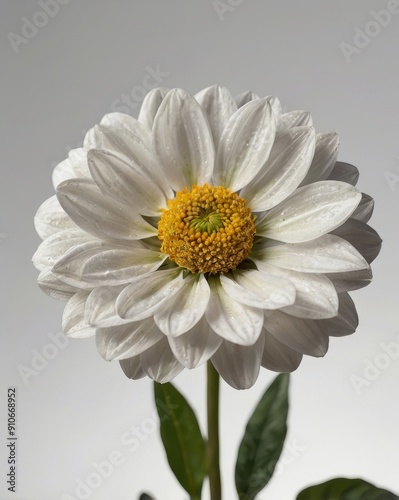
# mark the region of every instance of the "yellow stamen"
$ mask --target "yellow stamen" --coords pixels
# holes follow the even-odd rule
[[[181,267],[188,269],[194,273],[200,272],[213,274],[224,273],[236,268],[251,253],[255,232],[255,219],[243,198],[221,186],[216,187],[206,184],[202,186],[194,185],[191,191],[186,188],[176,193],[176,197],[168,201],[168,209],[164,209],[158,225],[158,237],[162,242],[161,251],[169,255],[169,258]]]

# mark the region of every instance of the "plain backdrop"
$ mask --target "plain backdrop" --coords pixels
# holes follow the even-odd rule
[[[2,368],[0,397],[1,499],[33,500],[98,499],[136,500],[142,491],[150,492],[159,500],[182,500],[188,497],[168,469],[157,428],[151,380],[129,381],[116,363],[106,363],[97,352],[93,339],[63,341],[60,334],[63,305],[40,292],[31,258],[40,241],[33,228],[33,217],[39,205],[53,194],[51,175],[53,167],[65,158],[69,149],[80,146],[84,133],[106,113],[122,107],[136,117],[143,97],[143,85],[153,84],[183,88],[192,93],[217,82],[228,87],[234,95],[250,89],[262,95],[278,95],[286,111],[300,108],[311,112],[318,132],[337,131],[341,140],[339,159],[357,165],[361,174],[358,187],[374,197],[377,205],[371,222],[384,240],[383,250],[373,266],[374,278],[372,285],[353,294],[361,321],[356,335],[332,339],[325,359],[306,358],[291,378],[289,428],[286,447],[274,478],[258,498],[264,500],[293,500],[303,487],[338,476],[361,477],[399,494],[398,466],[399,410],[398,246],[399,170],[399,6],[397,1],[343,0],[326,1],[308,0],[200,0],[72,0],[68,1],[2,0],[0,8],[1,100],[1,146],[0,221]],[[221,401],[221,428],[224,499],[234,499],[234,463],[237,449],[251,410],[275,375],[263,369],[253,389],[237,392],[223,383]],[[6,491],[6,399],[8,387],[17,387],[18,485],[16,494]],[[174,382],[194,406],[204,429],[205,369],[182,372]]]

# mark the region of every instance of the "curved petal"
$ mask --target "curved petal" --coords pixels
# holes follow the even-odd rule
[[[262,99],[250,102],[239,109],[230,119],[224,129],[217,152],[214,176],[214,184],[229,187],[233,191],[237,191],[250,182],[260,170],[269,156],[274,141],[276,128],[271,105],[267,100]]]
[[[220,281],[222,286],[229,296],[240,303],[257,308],[268,309],[276,309],[293,304],[295,301],[296,290],[294,285],[288,279],[277,276],[269,275],[256,270],[237,270],[228,275],[220,275]]]
[[[160,267],[167,256],[158,252],[154,252],[143,248],[139,248],[120,247],[97,240],[98,241],[90,241],[73,247],[60,258],[56,262],[53,267],[53,272],[66,282],[79,287],[81,282],[92,283],[96,286],[103,285],[118,285],[129,282],[134,278],[154,271]]]
[[[265,247],[258,251],[254,251],[251,257],[261,260],[275,266],[296,271],[311,273],[329,273],[354,271],[369,268],[368,264],[359,252],[350,244],[346,240],[330,234],[327,234],[311,241],[303,243],[275,245],[269,247]]]
[[[104,196],[93,181],[84,179],[71,179],[60,184],[57,189],[57,197],[62,207],[74,222],[85,231],[101,239],[122,243],[131,241],[156,235],[158,230],[149,224],[139,215],[133,212],[127,205],[117,202],[111,198]]]
[[[321,181],[297,189],[292,195],[271,210],[267,214],[256,226],[258,235],[289,243],[300,243],[314,239],[334,230],[345,222],[355,210],[361,199],[361,193],[355,188],[345,183],[334,181]]]
[[[237,106],[231,94],[227,88],[219,85],[214,85],[201,91],[194,96],[195,98],[201,106],[208,121],[212,134],[215,146],[217,147],[224,128],[230,118],[237,110]]]
[[[355,305],[349,294],[344,292],[338,295],[339,299],[339,307],[337,316],[330,319],[319,321],[324,332],[331,336],[344,336],[349,335],[355,332],[358,325],[359,321]]]
[[[214,366],[226,382],[235,389],[247,389],[253,386],[257,379],[259,374],[264,344],[264,337],[262,334],[253,346],[243,346],[224,341],[211,359]]]
[[[166,96],[170,89],[164,88],[158,87],[160,88],[155,88],[149,91],[145,97],[142,103],[138,118],[139,122],[143,123],[149,130],[152,130],[153,125],[155,117],[160,106],[163,100]]]
[[[293,271],[275,267],[267,263],[255,261],[261,270],[266,273],[283,277],[290,280],[295,287],[296,291],[295,304],[282,308],[283,311],[297,317],[311,319],[326,319],[336,316],[338,311],[338,300],[337,293],[333,284],[324,274],[314,274]]]
[[[46,267],[52,267],[59,258],[61,257],[74,246],[93,240],[92,236],[86,233],[79,228],[74,229],[68,229],[60,231],[46,238],[39,246],[32,259],[34,266],[41,270]]]
[[[116,298],[127,285],[121,285],[119,286],[101,286],[94,289],[89,295],[86,301],[85,312],[85,316],[87,323],[91,326],[104,328],[121,325],[128,323],[133,323],[129,320],[120,318],[116,311]]]
[[[358,220],[366,224],[371,217],[374,209],[374,202],[373,198],[366,194],[362,192],[362,198],[356,210],[352,213],[351,218]]]
[[[194,98],[180,89],[175,89],[166,96],[160,106],[153,125],[153,140],[154,150],[161,166],[173,189],[177,192],[185,187],[190,187],[196,184],[202,185],[210,181],[214,159],[214,146],[210,130],[200,105]]]
[[[129,207],[142,215],[153,216],[160,216],[160,208],[167,208],[167,200],[161,189],[147,176],[143,175],[141,167],[135,163],[132,159],[128,162],[121,158],[110,152],[93,149],[89,151],[88,160],[90,171],[93,179],[103,194],[112,198],[119,202],[125,202]]]
[[[297,317],[309,319],[324,319],[336,316],[338,312],[338,300],[337,293],[334,286],[328,278],[321,274],[314,274],[298,273],[294,271],[287,271],[283,275],[288,278],[294,283],[296,290],[296,298],[294,304],[283,308],[285,312]]]
[[[350,164],[343,162],[336,162],[328,178],[330,180],[334,180],[344,182],[350,184],[354,186],[357,184],[359,177],[359,173],[358,169],[354,166]]]
[[[289,373],[295,371],[302,361],[303,355],[280,342],[271,334],[264,328],[263,333],[265,340],[261,365],[270,370],[281,373]]]
[[[154,272],[131,280],[131,284],[123,290],[117,299],[116,304],[117,312],[120,317],[126,319],[130,319],[133,321],[138,321],[151,316],[167,302],[172,300],[174,295],[184,286],[183,274],[180,269],[173,268],[168,270]]]
[[[355,247],[358,252],[364,257],[369,264],[377,257],[381,249],[382,241],[380,237],[376,231],[368,225],[361,221],[350,218],[344,224],[333,231],[334,234],[346,240]]]
[[[138,355],[151,347],[163,338],[164,336],[156,326],[152,318],[143,321],[117,326],[106,328],[100,328],[96,329],[96,342],[97,348],[101,356],[107,361],[127,359]]]
[[[328,334],[323,331],[319,321],[309,320],[299,318],[291,316],[280,311],[273,311],[269,313],[265,319],[265,329],[280,342],[292,349],[300,353],[316,357],[321,357],[325,355],[328,349],[329,341]]]
[[[284,130],[290,128],[301,126],[312,126],[313,122],[310,113],[306,111],[299,110],[295,110],[290,112],[283,114],[282,115],[279,122],[279,132]]]
[[[331,133],[317,134],[314,157],[307,174],[300,185],[306,185],[317,181],[324,180],[328,178],[336,162],[339,146],[339,136],[334,132]]]
[[[358,271],[355,271],[342,273],[338,273],[326,274],[326,275],[331,281],[336,289],[337,293],[356,290],[364,287],[371,283],[372,279],[372,272],[370,268],[369,268]]]
[[[45,268],[40,274],[38,278],[38,284],[42,291],[54,299],[68,301],[78,290],[78,289],[61,281],[53,274],[49,268]]]
[[[206,279],[202,273],[197,275],[191,275],[185,278],[183,287],[162,307],[156,311],[154,318],[157,325],[163,333],[169,336],[176,337],[186,332],[195,326],[203,316],[208,305],[210,297],[210,289]]]
[[[135,166],[144,175],[150,178],[155,185],[161,188],[167,198],[174,197],[168,180],[157,163],[152,148],[152,137],[150,131],[142,124],[136,120],[130,117],[132,121],[129,121],[129,128],[125,127],[119,123],[117,126],[104,123],[95,126],[87,135],[91,138],[87,142],[86,146],[88,150],[94,149],[99,150],[108,151],[124,159],[127,163]]]
[[[120,365],[122,369],[126,376],[130,379],[137,380],[144,377],[145,373],[141,366],[140,361],[140,356],[136,356],[131,358],[122,360],[120,361]]]
[[[170,381],[182,371],[184,367],[177,361],[170,348],[166,336],[164,338],[141,354],[140,355],[140,363],[147,376],[159,383],[165,383]]]
[[[149,130],[141,123],[136,119],[127,114],[119,113],[111,113],[104,116],[99,125],[92,127],[87,133],[84,140],[84,147],[86,150],[95,149],[102,149],[117,152],[121,152],[129,156],[134,149],[134,145],[138,140],[143,143],[148,147],[151,147],[151,136]]]
[[[168,337],[170,347],[174,355],[181,364],[187,368],[192,369],[200,365],[210,359],[220,346],[223,339],[212,331],[204,317],[202,317],[200,321],[190,330],[186,333],[178,337]]]
[[[244,345],[253,345],[259,337],[263,323],[263,313],[261,309],[256,308],[244,305],[238,302],[229,296],[221,285],[218,278],[212,276],[209,280],[212,296],[205,314],[208,324],[212,327],[213,331],[225,339],[237,344]]]
[[[240,108],[249,102],[255,100],[260,99],[260,97],[255,93],[251,91],[246,91],[239,94],[239,95],[235,97],[235,101],[237,105],[238,108]]]
[[[95,329],[93,328],[86,322],[84,313],[86,301],[89,293],[85,291],[79,291],[70,298],[64,309],[62,320],[62,326],[64,334],[69,337],[76,338],[85,338],[95,334]]]
[[[90,178],[90,174],[87,163],[87,151],[82,148],[78,148],[70,151],[67,159],[63,161],[56,166],[53,171],[52,178],[54,189],[62,182],[70,178],[83,177]]]
[[[68,229],[76,229],[76,225],[65,212],[59,203],[56,196],[54,195],[41,204],[34,218],[34,223],[36,231],[41,238],[43,240],[60,231]]]
[[[241,191],[240,196],[245,198],[253,211],[260,212],[267,210],[275,206],[293,193],[300,184],[308,171],[313,159],[315,144],[315,132],[313,128],[309,127],[296,127],[292,129],[288,129],[277,136],[268,159],[265,164],[255,178],[246,186]]]

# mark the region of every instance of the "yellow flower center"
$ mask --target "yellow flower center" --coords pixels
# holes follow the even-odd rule
[[[255,233],[255,219],[243,198],[221,186],[216,187],[206,184],[202,186],[194,185],[191,191],[186,188],[176,193],[176,197],[168,201],[168,209],[164,209],[158,225],[158,237],[162,242],[161,251],[167,254],[178,265],[189,270],[194,273],[200,272],[213,274],[224,273],[236,268],[251,252]]]

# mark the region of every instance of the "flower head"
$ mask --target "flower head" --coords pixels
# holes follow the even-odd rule
[[[99,353],[107,360],[119,360],[126,375],[134,380],[146,375],[162,383],[171,380],[185,367],[193,368],[210,359],[225,380],[235,388],[247,388],[254,384],[261,366],[281,373],[296,370],[304,354],[321,357],[327,352],[329,336],[353,334],[357,326],[357,313],[348,292],[367,285],[371,279],[370,263],[380,251],[381,239],[367,224],[373,210],[373,200],[356,189],[357,168],[337,161],[338,138],[335,133],[316,134],[310,115],[300,110],[282,114],[280,103],[275,97],[260,98],[249,92],[234,99],[226,88],[213,85],[193,97],[182,90],[155,89],[145,97],[138,120],[121,113],[110,113],[86,134],[83,148],[71,151],[69,157],[54,169],[53,179],[57,194],[42,204],[35,218],[36,228],[43,241],[32,260],[41,271],[38,285],[51,296],[68,301],[63,316],[63,330],[69,337],[95,336]]]

